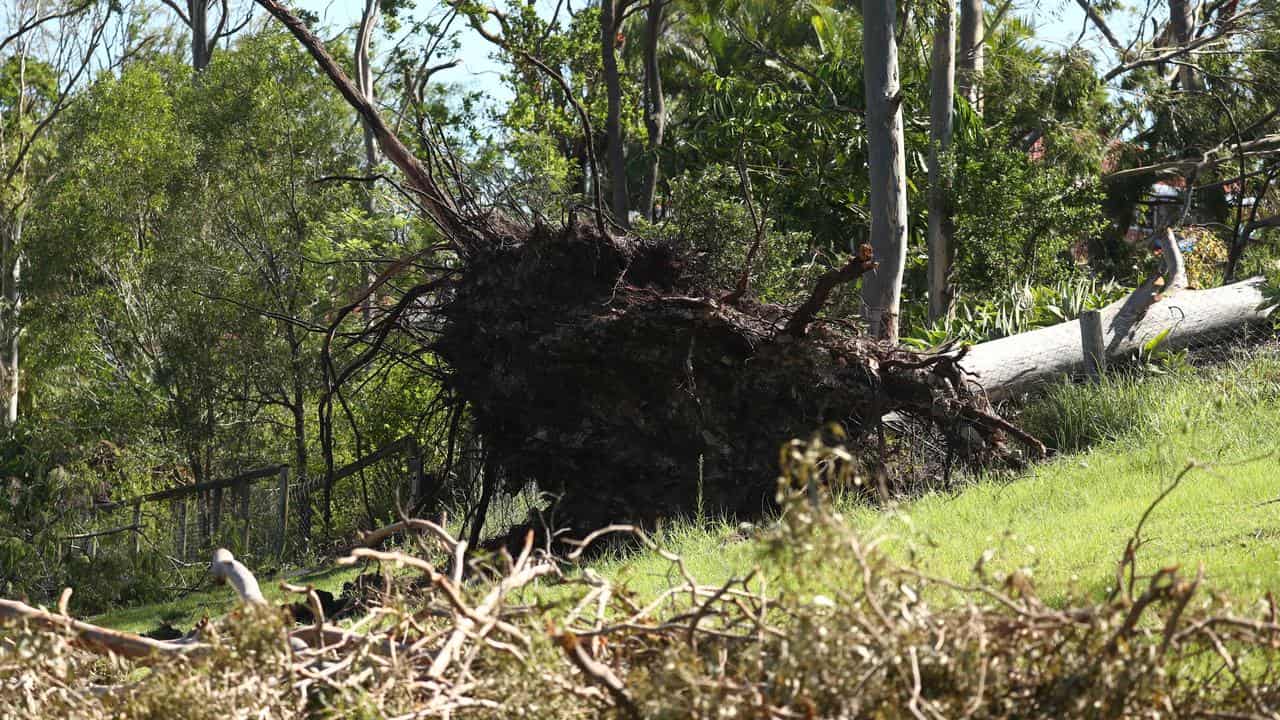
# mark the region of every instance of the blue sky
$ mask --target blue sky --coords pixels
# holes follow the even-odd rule
[[[495,103],[505,102],[511,94],[500,82],[498,66],[491,57],[493,46],[463,26],[460,36],[462,47],[458,57],[461,61],[460,67],[440,74],[440,80],[483,92]],[[1047,47],[1062,48],[1077,42],[1085,18],[1084,12],[1074,0],[1030,0],[1016,3],[1012,12],[1033,24],[1036,29],[1038,41]],[[319,15],[326,26],[333,28],[355,25],[363,7],[362,0],[299,0],[298,5]],[[1096,31],[1090,27],[1081,45],[1097,54],[1104,63],[1114,61],[1114,56]],[[1113,28],[1124,42],[1133,23],[1127,16],[1120,15],[1112,18]],[[554,0],[538,0],[539,7],[549,15],[555,5]],[[434,0],[419,0],[420,6],[431,7],[435,5]],[[585,5],[588,0],[578,0],[574,6]]]

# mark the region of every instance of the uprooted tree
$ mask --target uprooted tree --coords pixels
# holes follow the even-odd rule
[[[750,515],[770,503],[781,443],[832,422],[844,425],[855,445],[874,450],[882,416],[894,412],[930,421],[969,458],[1004,455],[1007,434],[1040,451],[1040,445],[998,418],[980,396],[967,390],[953,356],[920,357],[871,340],[837,319],[819,317],[830,293],[876,266],[869,248],[821,276],[804,304],[788,308],[758,303],[741,293],[712,287],[674,247],[613,231],[598,200],[594,212],[560,227],[524,226],[479,207],[444,148],[419,158],[401,140],[303,23],[275,0],[257,0],[301,42],[369,128],[384,154],[403,174],[403,191],[438,230],[442,241],[428,250],[392,262],[365,292],[397,299],[385,311],[362,317],[363,296],[335,314],[325,346],[326,394],[321,403],[321,429],[332,429],[334,408],[343,406],[343,384],[381,352],[437,359],[429,366],[441,384],[437,401],[452,451],[460,423],[469,422],[486,450],[482,507],[500,481],[518,487],[529,481],[559,498],[554,521],[583,528],[622,518],[645,521],[692,508],[699,498],[709,508]]]

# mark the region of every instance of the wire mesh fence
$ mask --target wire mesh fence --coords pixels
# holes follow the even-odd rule
[[[415,503],[427,493],[420,452],[413,438],[403,438],[380,449],[349,465],[335,471],[325,505],[324,541],[330,543],[354,536],[359,531],[372,529],[388,524],[413,511]],[[310,494],[315,499],[317,489],[313,488]]]
[[[165,559],[176,568],[204,565],[214,548],[227,547],[238,556],[261,564],[291,559],[306,549],[336,544],[399,517],[425,489],[417,443],[409,437],[390,444],[345,467],[337,469],[330,485],[322,474],[301,477],[286,465],[264,465],[225,479],[177,487],[95,507],[67,518],[64,552],[95,559],[151,556]]]

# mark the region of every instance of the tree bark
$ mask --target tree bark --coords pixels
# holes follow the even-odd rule
[[[1187,0],[1168,0],[1170,15],[1170,26],[1174,40],[1179,48],[1186,47],[1192,40],[1194,31],[1193,4]],[[1178,65],[1178,76],[1181,87],[1184,92],[1193,92],[1199,89],[1195,69],[1189,65],[1190,58],[1184,56],[1183,63]]]
[[[947,0],[939,8],[933,46],[931,78],[930,121],[928,244],[928,278],[929,320],[935,321],[946,315],[953,301],[951,278],[954,253],[953,238],[952,173],[949,153],[952,141],[955,76],[955,10],[951,0]]]
[[[872,337],[897,343],[902,280],[906,254],[907,218],[905,163],[897,50],[894,32],[896,0],[863,0],[864,36],[864,78],[866,94],[869,159],[871,227],[870,241],[878,267],[863,278],[862,294],[863,310]]]
[[[647,150],[649,163],[641,198],[641,210],[649,221],[654,221],[654,202],[661,166],[659,152],[662,146],[666,122],[665,99],[662,86],[661,69],[658,60],[658,43],[662,28],[662,14],[669,0],[652,0],[647,10],[644,43],[645,85],[645,119],[648,138]]]
[[[5,426],[11,430],[16,425],[19,415],[20,365],[20,321],[21,299],[20,287],[22,258],[19,251],[24,221],[22,208],[15,208],[9,221],[3,229],[3,240],[0,254],[3,264],[3,275],[0,279],[0,300],[4,303],[0,313],[0,365],[4,375],[3,388]]]
[[[189,22],[191,33],[192,65],[194,70],[198,72],[206,68],[211,60],[213,47],[208,35],[208,0],[188,0]]]
[[[1139,316],[1124,312],[1126,299],[1101,310],[1107,359],[1114,360],[1130,357],[1146,344],[1168,329],[1169,333],[1159,346],[1163,349],[1179,349],[1221,339],[1224,335],[1243,332],[1247,328],[1265,323],[1269,315],[1264,301],[1262,277],[1208,290],[1188,290],[1155,301]],[[965,370],[976,375],[973,382],[984,390],[992,400],[1005,399],[1040,384],[1079,374],[1084,370],[1080,322],[1076,320],[1025,333],[975,345],[960,363]]]
[[[983,0],[961,0],[961,6],[959,24],[959,37],[957,82],[960,93],[965,97],[977,113],[981,114],[981,93],[980,88],[981,78],[984,68],[984,47],[985,25]]]
[[[607,153],[611,194],[611,209],[616,221],[624,228],[629,228],[629,208],[623,131],[621,121],[621,85],[616,52],[617,34],[621,19],[617,17],[620,6],[619,0],[604,0],[601,5],[601,48],[603,64],[603,75],[606,87],[607,103],[606,132]]]
[[[356,86],[371,104],[376,102],[374,82],[370,58],[373,31],[379,17],[379,3],[375,0],[367,0],[357,35],[355,51]],[[364,143],[365,161],[364,172],[369,178],[374,175],[378,162],[378,149],[373,127],[366,118],[360,117]],[[361,312],[366,323],[371,319],[375,300],[374,294],[367,291],[378,275],[376,265],[366,264],[363,270],[364,278],[361,294],[364,298]],[[373,189],[369,186],[364,195],[364,207],[367,217],[373,218],[376,211]]]

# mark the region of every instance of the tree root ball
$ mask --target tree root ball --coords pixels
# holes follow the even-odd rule
[[[910,414],[932,421],[965,454],[1003,455],[1003,428],[982,399],[965,392],[952,356],[922,357],[868,340],[847,324],[818,320],[796,336],[784,331],[792,311],[776,306],[718,300],[729,294],[702,287],[668,246],[601,234],[593,225],[571,224],[563,230],[536,227],[471,258],[446,305],[444,325],[433,349],[449,365],[448,388],[466,402],[489,455],[489,465],[511,489],[531,481],[558,498],[554,521],[582,531],[617,521],[650,523],[662,517],[697,511],[754,517],[772,506],[780,447],[792,438],[809,436],[831,422],[843,425],[852,443],[873,449],[880,418],[889,413]]]

